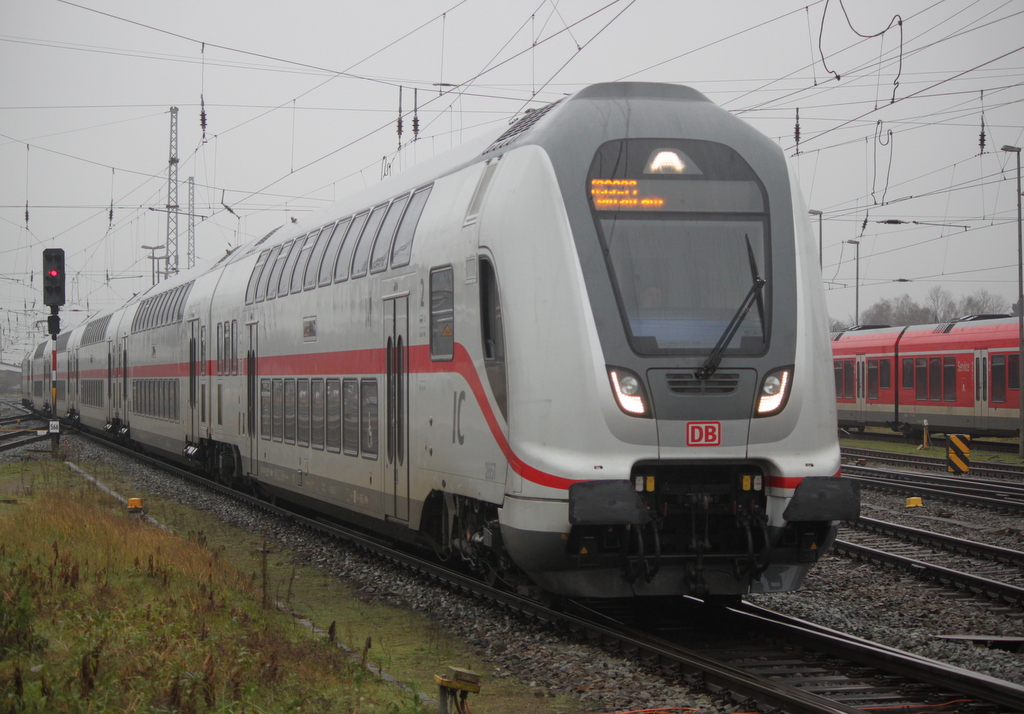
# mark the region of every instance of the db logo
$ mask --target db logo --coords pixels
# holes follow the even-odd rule
[[[686,427],[687,441],[687,446],[716,446],[721,444],[721,427],[720,422],[689,422]]]

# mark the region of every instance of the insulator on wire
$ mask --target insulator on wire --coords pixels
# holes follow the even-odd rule
[[[402,91],[403,89],[400,85],[399,90],[398,117],[397,122],[398,148],[400,151],[403,131],[402,104]]]
[[[29,222],[29,206],[28,201],[26,201],[25,208],[25,224],[26,228],[28,228]]]
[[[800,154],[799,153],[800,134],[799,107],[796,110],[796,121],[795,126],[794,133],[796,148],[796,153]]]
[[[207,116],[205,108],[204,98],[202,94],[201,97],[200,125],[201,125],[203,141],[206,141]]]
[[[984,119],[984,114],[981,117],[981,129],[979,137],[979,141],[980,153],[983,154],[985,149],[986,139]]]
[[[418,140],[419,128],[418,105],[418,88],[414,88],[414,112],[412,122],[412,128],[414,136],[414,141]]]

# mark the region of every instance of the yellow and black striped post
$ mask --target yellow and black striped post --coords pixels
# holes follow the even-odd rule
[[[970,466],[970,435],[958,434],[947,434],[947,452],[946,463],[948,472],[958,475],[966,474],[969,470]]]

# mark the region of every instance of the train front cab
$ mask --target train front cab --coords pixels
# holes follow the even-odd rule
[[[572,233],[554,230],[567,222],[556,215],[542,228],[525,219],[510,230],[508,252],[495,240],[495,261],[506,273],[533,279],[504,282],[508,344],[510,434],[515,452],[531,457],[521,474],[521,492],[509,494],[501,511],[502,535],[514,559],[548,591],[606,597],[687,593],[731,594],[798,587],[817,549],[827,547],[833,522],[856,507],[854,491],[837,475],[839,463],[833,400],[812,399],[830,385],[826,322],[811,235],[800,220],[782,154],[694,92],[634,98],[629,108],[603,106],[591,115],[629,117],[629,126],[611,121],[598,128],[574,111],[586,104],[625,101],[634,87],[601,87],[585,90],[564,105],[558,118],[580,143],[586,128],[594,151],[579,163],[561,162],[554,135],[548,145]],[[491,189],[524,200],[539,184],[540,166],[524,181],[513,169],[532,158],[528,147],[507,154]],[[679,111],[707,132],[700,139],[622,138],[679,136]],[[553,365],[522,346],[535,345],[542,334],[547,355],[560,355]],[[544,200],[529,203],[531,219],[539,220]],[[524,251],[524,235],[545,236]],[[552,498],[558,486],[567,490],[568,501]],[[824,493],[833,481],[844,495]],[[555,365],[579,363],[580,369],[558,369]],[[566,284],[578,290],[555,291],[551,286]]]

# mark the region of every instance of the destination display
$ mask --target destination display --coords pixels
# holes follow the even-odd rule
[[[594,208],[599,211],[686,212],[719,213],[761,213],[765,211],[764,200],[759,186],[755,181],[631,179],[592,178],[590,182],[589,191]]]

